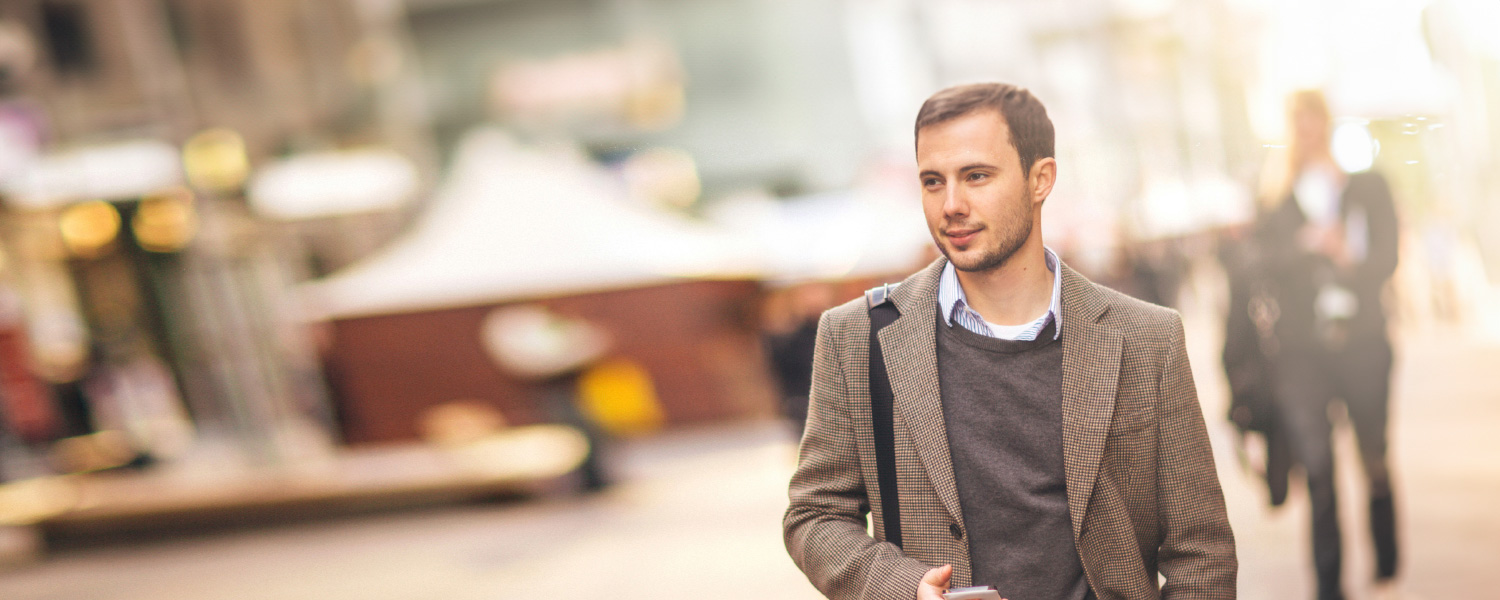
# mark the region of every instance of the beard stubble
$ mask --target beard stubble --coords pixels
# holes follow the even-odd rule
[[[967,272],[985,272],[1000,268],[1017,252],[1029,237],[1033,226],[1033,204],[1024,200],[1024,184],[1022,185],[1022,201],[1015,203],[1014,209],[997,223],[988,224],[997,235],[996,244],[990,250],[983,253],[971,261],[960,262],[954,259],[948,247],[941,242],[937,244],[944,256],[959,270]],[[962,223],[946,223],[945,229]]]

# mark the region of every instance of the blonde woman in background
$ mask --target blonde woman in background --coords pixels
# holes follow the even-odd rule
[[[1398,570],[1394,507],[1387,455],[1387,424],[1389,387],[1393,356],[1380,294],[1397,263],[1397,220],[1389,185],[1381,175],[1372,171],[1346,173],[1333,158],[1330,146],[1332,118],[1322,93],[1304,90],[1290,96],[1288,110],[1292,137],[1283,173],[1269,179],[1257,233],[1265,270],[1279,313],[1275,326],[1274,380],[1281,425],[1289,431],[1294,459],[1304,466],[1312,508],[1312,539],[1319,600],[1336,600],[1344,597],[1341,581],[1342,552],[1337,509],[1329,405],[1342,401],[1354,428],[1369,489],[1370,526],[1376,554],[1376,590],[1381,596],[1394,594],[1391,583]]]

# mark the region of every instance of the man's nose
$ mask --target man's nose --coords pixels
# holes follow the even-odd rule
[[[943,209],[945,216],[954,217],[959,217],[966,216],[968,212],[968,203],[966,195],[961,186],[948,186],[945,190],[945,195]]]

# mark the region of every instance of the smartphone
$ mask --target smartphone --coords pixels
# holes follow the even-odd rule
[[[944,600],[1004,600],[993,587],[987,586],[977,586],[975,587],[953,588],[943,594]]]

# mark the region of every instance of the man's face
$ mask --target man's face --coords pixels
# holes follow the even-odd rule
[[[922,128],[918,135],[917,158],[926,222],[938,247],[957,269],[964,271],[988,271],[1001,267],[1031,236],[1034,213],[1046,193],[1034,193],[1035,187],[1022,172],[1017,151],[1011,144],[1008,125],[997,111],[982,110],[961,117]]]

